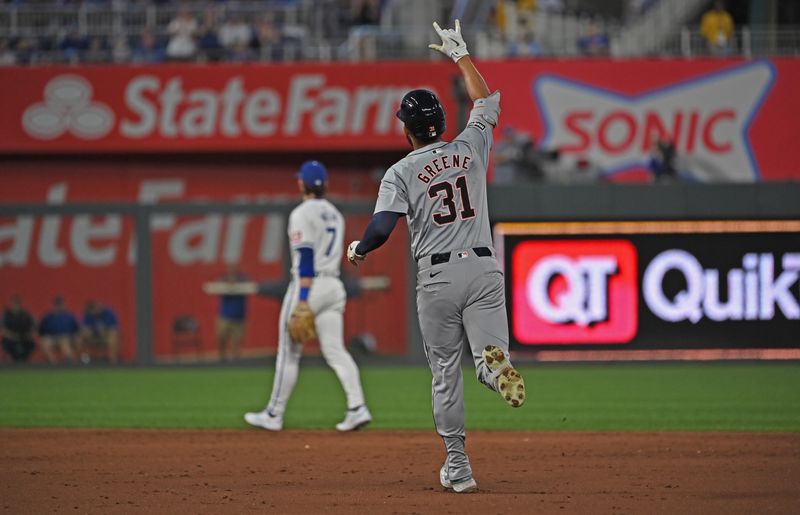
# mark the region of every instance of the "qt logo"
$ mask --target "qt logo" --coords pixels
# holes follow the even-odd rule
[[[523,344],[626,343],[634,337],[637,329],[637,265],[635,249],[630,242],[622,240],[531,241],[522,243],[514,249],[512,259],[512,274],[513,296],[512,317],[514,336]]]

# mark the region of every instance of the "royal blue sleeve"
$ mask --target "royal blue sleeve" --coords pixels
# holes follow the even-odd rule
[[[314,260],[314,254],[312,248],[303,247],[296,249],[300,256],[298,271],[300,277],[315,277]]]
[[[381,246],[389,237],[395,227],[398,220],[401,216],[405,216],[405,214],[391,211],[381,211],[374,214],[364,233],[363,237],[356,248],[356,252],[360,255],[365,255]]]

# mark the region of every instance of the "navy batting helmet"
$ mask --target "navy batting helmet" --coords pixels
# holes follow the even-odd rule
[[[396,115],[416,138],[422,141],[430,141],[444,133],[446,129],[445,116],[444,110],[436,95],[430,91],[422,89],[417,89],[406,94],[401,101],[400,107]]]

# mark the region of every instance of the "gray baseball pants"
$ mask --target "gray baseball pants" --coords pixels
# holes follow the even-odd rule
[[[451,481],[460,482],[473,476],[465,450],[465,421],[463,379],[461,365],[464,339],[468,342],[473,356],[478,380],[492,390],[496,389],[491,378],[491,372],[483,361],[482,350],[488,345],[496,345],[508,354],[508,325],[506,312],[503,274],[494,256],[479,257],[470,249],[451,252],[448,263],[432,264],[430,255],[419,260],[417,278],[417,297],[418,315],[426,356],[432,372],[432,404],[434,420],[438,434],[443,438],[447,452],[448,475]]]

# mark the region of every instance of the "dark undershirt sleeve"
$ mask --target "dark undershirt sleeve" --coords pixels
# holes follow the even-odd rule
[[[355,250],[360,255],[364,255],[376,249],[386,242],[400,217],[406,214],[389,211],[381,211],[374,214],[364,233],[363,237]]]

